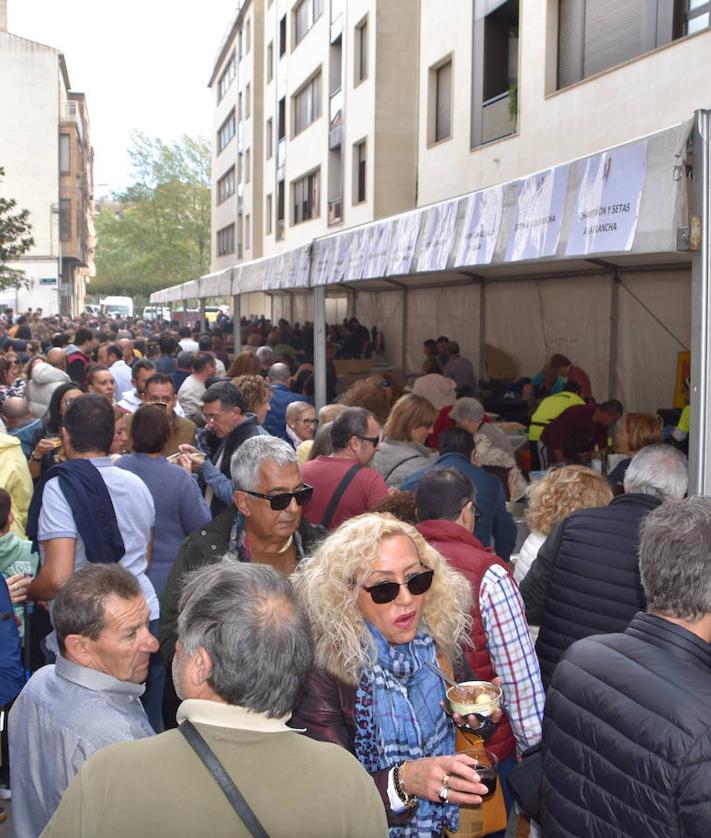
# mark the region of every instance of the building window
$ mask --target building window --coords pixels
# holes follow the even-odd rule
[[[286,138],[286,100],[284,96],[279,100],[278,107],[277,130],[277,140],[280,141]]]
[[[244,220],[244,246],[245,250],[251,250],[251,216],[248,214],[246,214]]]
[[[218,154],[223,151],[235,134],[235,113],[233,109],[221,126],[218,132],[217,141]]]
[[[251,114],[251,84],[247,83],[245,90],[245,119],[250,118]]]
[[[293,207],[293,224],[295,225],[319,216],[319,169],[292,183]]]
[[[239,91],[238,95],[237,118],[240,123],[243,119],[243,92]]]
[[[682,34],[685,35],[692,34],[708,27],[711,23],[711,2],[705,2],[702,0],[684,0],[683,5],[685,7],[683,11]]]
[[[243,56],[243,43],[244,45],[243,36],[243,31],[241,28],[238,33],[237,50],[238,60],[241,60]]]
[[[368,22],[366,17],[355,27],[354,52],[354,58],[355,62],[354,71],[354,86],[367,78],[368,72]]]
[[[217,204],[219,205],[235,193],[235,167],[233,166],[217,181]]]
[[[692,34],[710,26],[711,3],[703,0],[627,0],[622,4],[613,0],[559,0],[558,21],[558,88],[564,87],[636,57],[685,35]]]
[[[429,70],[429,98],[428,107],[429,121],[428,139],[429,143],[435,143],[451,138],[452,84],[452,61],[451,57]]]
[[[297,135],[321,116],[321,71],[304,85],[292,98],[292,108],[294,115],[294,126],[293,135]]]
[[[217,257],[233,253],[235,249],[235,225],[233,223],[217,231]]]
[[[247,148],[245,152],[245,183],[249,183],[251,180],[251,149]]]
[[[273,152],[273,120],[270,116],[266,123],[265,140],[265,153],[266,159],[271,159]]]
[[[285,230],[285,184],[283,180],[278,182],[277,187],[277,211],[276,234],[276,239],[280,240],[284,238]]]
[[[322,5],[321,0],[301,0],[295,7],[293,13],[294,39],[294,46],[298,45],[322,13]]]
[[[279,21],[279,40],[278,44],[279,52],[279,58],[283,57],[286,53],[287,24],[287,18],[285,13]]]
[[[247,18],[245,26],[245,54],[249,53],[251,46],[251,19]]]
[[[237,172],[236,177],[237,183],[243,183],[243,155],[240,151],[237,156]]]
[[[59,170],[61,174],[71,173],[71,139],[70,134],[60,133],[59,138]]]
[[[267,235],[270,235],[272,232],[272,193],[266,195],[265,210],[265,230]]]
[[[222,100],[227,90],[230,86],[236,74],[236,64],[235,53],[233,52],[230,57],[226,66],[218,80],[217,93],[218,101]]]
[[[68,199],[60,199],[59,204],[59,236],[61,241],[66,241],[71,239],[71,201]]]
[[[274,56],[274,50],[273,41],[270,41],[267,47],[266,55],[267,57],[266,76],[267,74],[267,83],[269,83],[273,80],[274,68],[273,70]]]
[[[353,205],[366,201],[366,177],[367,173],[366,158],[366,141],[363,140],[353,145]]]

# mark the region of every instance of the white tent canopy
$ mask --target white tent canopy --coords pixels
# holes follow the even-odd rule
[[[519,179],[317,239],[312,244],[239,265],[151,295],[152,302],[263,292],[272,295],[272,315],[317,322],[317,336],[326,312],[348,296],[347,310],[384,333],[386,359],[406,372],[417,371],[422,359],[422,340],[442,334],[456,340],[484,377],[497,371],[493,359],[504,356],[515,375],[532,375],[553,352],[563,352],[589,372],[596,398],[617,397],[633,410],[652,410],[671,403],[677,352],[690,346],[690,254],[677,252],[677,229],[688,224],[686,162],[692,120],[608,150]],[[322,341],[316,340],[317,366]]]

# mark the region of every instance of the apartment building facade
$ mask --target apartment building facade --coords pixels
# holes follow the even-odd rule
[[[0,303],[19,311],[40,306],[46,314],[77,314],[83,309],[86,280],[93,274],[94,238],[92,194],[93,190],[93,152],[90,141],[88,112],[83,94],[72,92],[64,56],[59,50],[9,33],[6,27],[6,0],[0,0],[0,113],[4,114],[0,127],[0,162],[6,174],[0,185],[0,193],[16,200],[19,208],[29,210],[34,246],[13,267],[23,270],[30,283],[28,287],[0,290]]]
[[[220,49],[209,84],[215,94],[213,157],[213,271],[310,242],[314,237],[410,209],[416,204],[417,126],[417,44],[419,21],[409,0],[246,0],[240,7]]]

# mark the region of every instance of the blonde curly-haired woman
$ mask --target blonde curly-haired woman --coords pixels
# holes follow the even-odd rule
[[[469,756],[455,753],[455,728],[439,704],[445,695],[443,681],[427,666],[427,662],[453,665],[455,674],[464,673],[459,646],[467,640],[470,625],[471,589],[466,579],[448,566],[442,556],[429,546],[415,528],[388,515],[370,513],[350,519],[333,532],[291,578],[310,616],[315,642],[316,669],[311,675],[303,698],[290,723],[316,739],[338,743],[353,753],[375,779],[388,815],[391,836],[430,836],[457,829],[460,803],[477,804],[485,792]]]

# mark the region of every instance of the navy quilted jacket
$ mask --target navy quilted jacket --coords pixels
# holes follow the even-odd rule
[[[590,635],[623,631],[636,613],[645,609],[646,604],[638,567],[639,528],[642,521],[661,501],[653,496],[642,494],[619,495],[608,507],[579,510],[560,523],[546,541],[520,587],[529,623],[540,626],[536,649],[539,658],[544,686],[548,687],[556,665],[567,648],[575,641]]]
[[[590,637],[574,644],[563,657],[554,674],[547,698],[543,729],[544,748],[541,818],[544,838],[707,838],[711,832],[711,724],[711,646],[693,633],[658,616],[637,613],[624,633]]]

